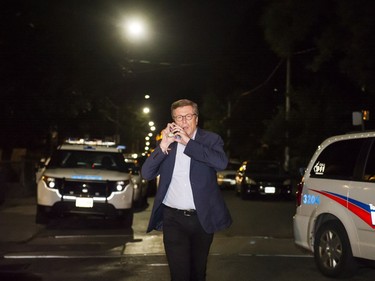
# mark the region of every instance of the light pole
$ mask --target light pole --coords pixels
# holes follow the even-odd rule
[[[291,67],[290,56],[288,56],[286,62],[286,82],[285,103],[285,120],[286,124],[285,129],[285,143],[284,164],[284,170],[289,171],[290,154],[289,147],[289,129],[290,109],[290,97],[291,79],[290,74],[291,76]]]
[[[118,21],[118,26],[121,39],[125,40],[125,65],[123,65],[123,69],[127,72],[131,72],[126,64],[132,59],[129,56],[130,51],[133,44],[140,43],[144,41],[149,38],[149,34],[148,29],[147,22],[145,18],[139,15],[125,14],[122,20]],[[111,103],[116,110],[116,129],[116,136],[119,141],[120,121],[120,115],[119,106],[113,102]],[[132,145],[133,149],[138,149],[138,141],[132,140]],[[143,107],[143,114],[147,115],[151,110],[147,107]],[[135,116],[139,116],[139,111],[135,112]],[[135,123],[142,122],[143,116],[138,122],[136,121]],[[139,124],[135,128],[137,131]]]

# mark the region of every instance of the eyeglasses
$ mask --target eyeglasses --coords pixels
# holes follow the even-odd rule
[[[175,121],[182,121],[184,118],[189,121],[192,120],[193,116],[195,116],[198,114],[189,114],[185,115],[184,116],[182,115],[174,116]]]

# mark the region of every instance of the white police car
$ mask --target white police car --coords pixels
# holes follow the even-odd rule
[[[133,198],[134,188],[123,154],[123,147],[116,147],[113,142],[91,141],[87,141],[82,140],[70,140],[58,147],[43,169],[37,184],[37,209],[36,222],[42,224],[47,223],[50,218],[54,216],[60,216],[66,213],[75,213],[101,215],[107,217],[114,217],[119,219],[128,226],[132,225],[133,217]]]
[[[336,136],[327,139],[318,147],[307,168],[297,191],[297,206],[296,213],[293,219],[295,243],[313,252],[316,264],[320,271],[325,275],[331,277],[341,277],[351,275],[356,271],[359,260],[375,260],[375,132],[363,132]]]

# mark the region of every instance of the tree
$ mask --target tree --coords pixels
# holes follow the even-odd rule
[[[374,19],[371,13],[374,9],[374,2],[369,0],[363,0],[356,2],[349,0],[337,0],[323,1],[310,0],[302,1],[294,0],[278,1],[269,1],[262,19],[265,37],[271,48],[280,58],[290,59],[292,67],[291,74],[292,87],[290,93],[292,100],[292,104],[289,123],[291,152],[295,162],[303,162],[315,148],[322,139],[333,134],[342,133],[354,129],[351,124],[351,112],[363,109],[373,104],[374,91],[373,82],[371,78],[374,74],[374,67],[373,40],[369,40],[374,33]],[[280,107],[279,113],[272,121],[267,123],[268,128],[262,140],[276,147],[276,151],[280,151],[284,145],[283,140],[275,138],[275,134],[280,134],[280,128],[285,128],[285,107]]]

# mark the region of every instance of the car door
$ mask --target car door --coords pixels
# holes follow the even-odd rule
[[[361,171],[359,174],[359,180],[352,182],[350,187],[348,207],[358,234],[358,244],[360,249],[361,257],[369,259],[375,259],[375,143],[375,139],[369,139],[366,152],[360,157],[363,158]]]

